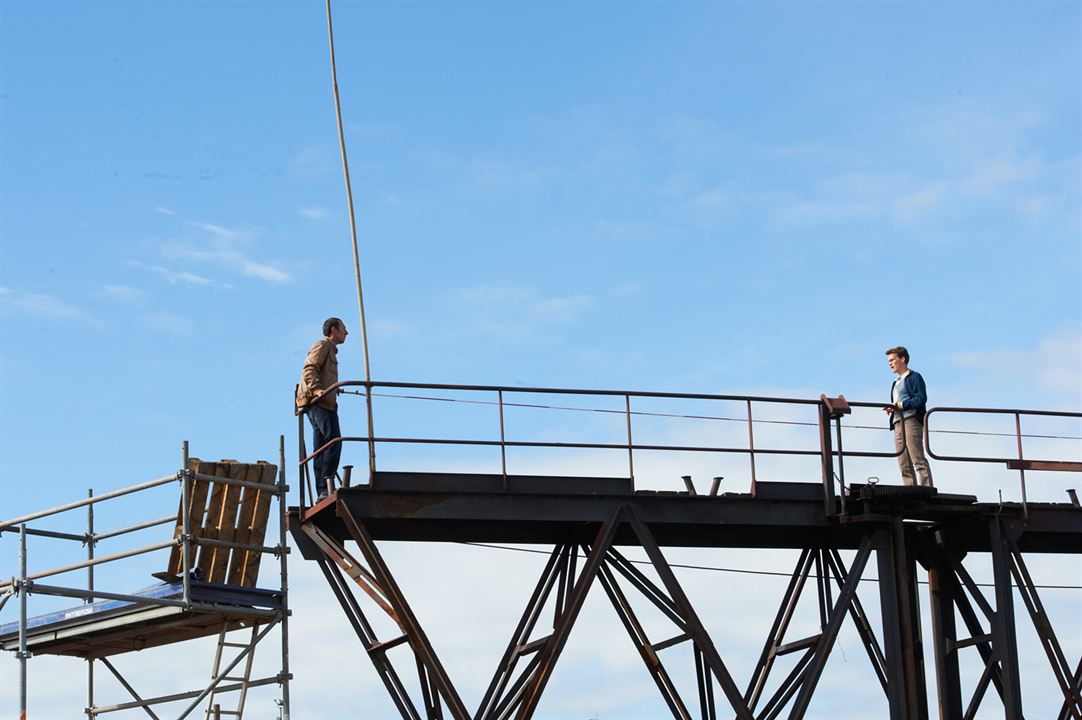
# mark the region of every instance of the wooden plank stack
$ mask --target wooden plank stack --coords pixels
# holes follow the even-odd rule
[[[241,487],[192,477],[189,483],[190,510],[187,523],[194,537],[258,546],[263,545],[270,513],[271,501],[274,495],[277,467],[264,461],[251,464],[228,460],[212,462],[190,457],[188,469],[194,473],[256,483],[264,487]],[[203,545],[193,549],[190,557],[192,568],[198,569],[196,576],[205,581],[247,587],[255,587],[263,553],[253,550]],[[183,562],[181,547],[173,547],[166,571],[154,575],[171,582],[181,576]],[[182,534],[181,507],[178,511],[178,517],[174,538]]]

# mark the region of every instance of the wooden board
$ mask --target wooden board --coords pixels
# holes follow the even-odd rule
[[[279,469],[271,464],[264,463],[261,467],[262,478],[258,481],[268,486],[255,491],[255,506],[247,540],[249,545],[263,545],[267,529],[267,521],[271,515],[271,501],[274,497],[275,480]],[[242,553],[243,563],[238,563],[239,571],[236,577],[230,576],[229,583],[248,587],[255,587],[255,581],[259,579],[260,571],[260,562],[263,558],[263,553],[250,550]]]
[[[225,500],[225,485],[211,482],[210,497],[203,526],[201,537],[208,539],[218,539],[218,529]],[[198,560],[196,565],[200,572],[202,579],[209,580],[210,574],[214,559],[215,548],[211,546],[200,546]],[[228,477],[230,461],[223,461],[215,464],[214,472],[210,474]]]
[[[217,539],[230,542],[235,541],[237,516],[241,492],[243,488],[231,485],[223,485],[223,497],[221,511],[216,520],[217,532]],[[203,576],[207,582],[226,583],[228,566],[230,556],[233,551],[229,548],[217,547],[213,549],[212,559],[207,575]],[[248,465],[232,461],[228,464],[228,478],[236,480],[246,480]],[[219,475],[223,469],[219,466]]]
[[[201,536],[210,482],[192,477],[189,483],[189,500],[190,506],[188,527],[193,535],[197,537]],[[170,579],[179,577],[183,569],[182,547],[178,545],[171,550],[166,572],[154,574],[162,579]],[[215,464],[204,462],[197,458],[189,458],[188,469],[193,472],[203,474],[213,474]],[[178,519],[175,527],[174,538],[179,538],[183,532],[183,525],[180,517],[183,512],[183,495],[178,503]],[[190,559],[194,567],[196,558],[194,551]]]
[[[242,544],[248,544],[251,530],[251,524],[255,509],[255,496],[258,491],[253,488],[245,487],[240,489],[240,502],[237,513],[233,541]],[[242,574],[245,551],[240,549],[234,549],[230,555],[230,560],[226,576],[228,584],[239,584],[236,579]],[[243,479],[250,482],[258,482],[261,475],[261,471],[258,465],[247,465],[245,469],[245,475]]]

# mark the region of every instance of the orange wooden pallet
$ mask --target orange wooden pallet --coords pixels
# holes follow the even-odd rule
[[[195,538],[201,538],[261,546],[265,537],[271,501],[274,495],[277,467],[264,461],[248,464],[229,459],[211,463],[190,457],[188,469],[195,473],[263,484],[266,488],[240,487],[193,477],[189,482],[190,508],[188,519],[190,531]],[[245,549],[218,547],[203,545],[191,554],[192,567],[198,569],[201,579],[210,582],[255,587],[262,553]],[[182,571],[182,549],[178,545],[171,552],[166,572],[154,573],[159,579],[170,580],[179,577]],[[182,535],[181,507],[173,537]]]

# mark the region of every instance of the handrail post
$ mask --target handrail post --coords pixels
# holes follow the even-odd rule
[[[299,491],[299,507],[302,514],[306,508],[306,484],[308,477],[308,470],[306,462],[301,462],[298,481]],[[298,423],[298,458],[302,461],[307,456],[305,443],[304,412],[297,413]]]
[[[833,452],[831,444],[831,438],[830,427],[831,415],[824,399],[820,399],[819,407],[819,425],[822,478],[824,497],[824,510],[827,516],[835,515],[835,509],[833,486]]]
[[[186,607],[191,605],[191,554],[190,535],[191,495],[191,472],[189,468],[189,444],[186,439],[182,445],[182,468],[179,474],[182,486],[181,519],[181,527],[182,585],[182,597]]]
[[[836,434],[838,450],[837,449],[838,459],[838,478],[840,486],[840,497],[841,513],[846,515],[846,489],[844,471],[844,455],[842,441],[842,419],[840,414],[836,419]]]
[[[752,411],[751,399],[746,401],[747,413],[747,418],[749,441],[749,452],[751,477],[750,494],[755,497],[757,484],[754,441]]]
[[[631,422],[630,397],[630,393],[624,393],[625,401],[625,409],[627,432],[627,442],[629,470],[629,477],[631,484],[631,489],[634,493],[635,483],[633,456],[632,427]]]
[[[20,527],[19,563],[20,567],[19,593],[20,597],[19,622],[19,649],[17,654],[20,662],[19,699],[20,709],[20,719],[24,720],[27,716],[27,661],[29,656],[27,652],[27,600],[28,590],[27,569],[26,526],[24,522]]]
[[[503,390],[501,388],[498,392],[498,400],[500,432],[501,465],[502,473],[502,489],[505,493],[508,489],[508,484],[506,454],[505,423],[504,416]]]
[[[372,398],[372,383],[367,377],[365,382],[366,394],[367,428],[369,455],[369,467],[370,471],[369,480],[370,487],[374,480],[374,475],[376,471],[376,460],[374,430]]]
[[[1023,467],[1019,467],[1022,501],[1023,517],[1028,519],[1028,515],[1027,496],[1025,478],[1025,471]],[[1014,414],[1016,429],[1016,439],[1018,455],[1019,460],[1024,460],[1022,444],[1022,437],[1020,427],[1020,414],[1016,411]]]
[[[279,435],[279,471],[277,500],[279,517],[279,556],[281,587],[281,610],[280,608],[282,675],[280,681],[282,689],[282,700],[279,706],[281,720],[289,720],[290,709],[289,680],[288,624],[289,620],[287,558],[286,513],[287,491],[285,461],[285,435]]]
[[[93,504],[87,504],[87,532],[86,536],[87,556],[87,560],[93,560],[96,541],[94,533],[94,515]],[[94,566],[92,565],[87,568],[87,587],[89,591],[94,591]],[[88,488],[88,497],[93,497],[93,488]],[[93,597],[85,599],[87,603],[93,602]]]
[[[86,713],[89,719],[93,717],[94,699],[94,660],[93,656],[87,656],[87,683],[86,696],[87,700]],[[87,504],[87,530],[86,534],[87,554],[88,561],[93,561],[96,542],[94,527],[94,504]],[[94,565],[90,565],[87,569],[87,590],[92,593],[94,589]],[[91,596],[84,599],[87,604],[94,602],[94,598]],[[93,497],[93,489],[88,487],[88,497]]]

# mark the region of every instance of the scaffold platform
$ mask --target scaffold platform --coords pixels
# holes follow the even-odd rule
[[[160,583],[132,593],[129,599],[110,599],[77,606],[27,618],[26,648],[32,653],[74,656],[84,658],[99,658],[219,634],[224,626],[232,630],[259,625],[273,620],[281,610],[282,591],[191,581],[191,606],[151,604],[142,601],[181,601],[184,591],[183,582]],[[19,621],[0,624],[0,650],[15,651],[19,648]]]

